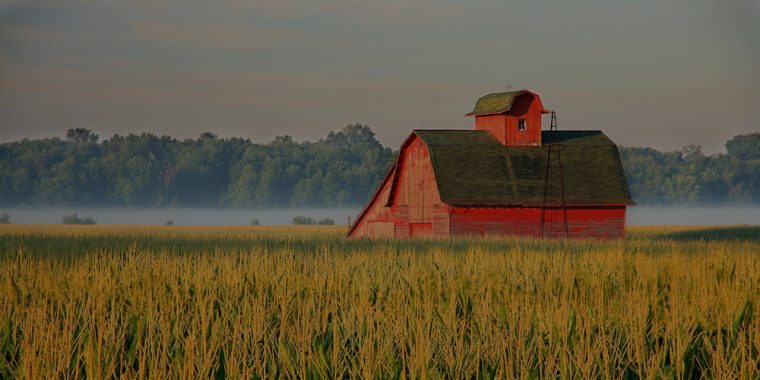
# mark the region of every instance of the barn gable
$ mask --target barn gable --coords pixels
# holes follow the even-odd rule
[[[398,155],[377,191],[359,215],[349,231],[348,235],[393,237],[447,235],[448,231],[448,211],[442,203],[438,193],[428,147],[414,131],[402,145]]]

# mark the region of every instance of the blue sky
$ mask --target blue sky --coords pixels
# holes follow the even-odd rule
[[[658,0],[496,1],[316,0],[216,1],[0,0],[0,141],[63,135],[68,128],[85,126],[106,137],[115,133],[148,132],[191,138],[206,130],[265,142],[285,133],[298,140],[315,139],[354,120],[370,125],[385,144],[396,147],[412,128],[471,129],[474,121],[464,117],[478,96],[508,88],[530,88],[541,95],[545,105],[557,110],[561,129],[602,129],[619,144],[674,149],[689,144],[702,144],[707,152],[719,152],[725,140],[737,134],[760,131],[756,110],[760,102],[760,3],[755,0]]]

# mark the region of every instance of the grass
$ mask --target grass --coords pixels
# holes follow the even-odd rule
[[[15,377],[39,378],[122,377],[184,378],[211,377],[250,378],[641,378],[757,378],[760,373],[760,321],[757,317],[760,295],[760,228],[636,228],[625,241],[543,241],[526,239],[382,240],[344,240],[344,227],[31,226],[2,225],[0,233],[0,378]]]

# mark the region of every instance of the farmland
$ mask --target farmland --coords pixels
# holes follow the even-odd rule
[[[547,378],[551,377],[596,378],[757,378],[760,371],[760,228],[699,229],[671,228],[635,228],[624,241],[548,241],[497,238],[411,241],[343,239],[344,227],[234,227],[26,226],[9,225],[0,227],[0,378],[18,376],[30,378],[129,377],[179,378],[216,377],[243,378]]]

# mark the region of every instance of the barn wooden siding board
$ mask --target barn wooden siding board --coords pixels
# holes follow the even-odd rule
[[[349,231],[349,235],[360,237],[366,236],[387,238],[388,237],[394,237],[395,226],[393,222],[392,213],[393,210],[384,206],[387,204],[390,193],[394,168],[392,168],[376,192],[371,201],[362,211],[352,226]],[[389,224],[390,222],[391,232],[388,232]]]
[[[441,203],[436,184],[427,146],[416,133],[408,142],[401,160],[399,180],[399,186],[400,190],[394,195],[398,198],[391,201],[391,206],[406,207],[406,215],[397,215],[396,220],[396,237],[431,237],[435,232],[440,233],[439,228],[433,228],[434,220],[434,206]]]
[[[393,237],[400,238],[503,235],[536,236],[541,235],[541,218],[546,150],[540,144],[555,136],[541,132],[541,114],[547,112],[536,94],[527,90],[484,96],[469,115],[476,115],[476,130],[414,130],[402,145],[398,155],[378,189],[349,230],[350,237]],[[555,137],[562,144],[569,237],[578,238],[621,238],[625,236],[626,206],[634,205],[626,182],[616,145],[600,131],[562,131]],[[548,210],[544,232],[550,236],[564,237],[561,211],[556,207]],[[527,123],[525,131],[519,131],[518,124],[522,118]]]
[[[450,235],[450,206],[443,204],[436,204],[433,209],[433,226],[432,235],[436,237],[445,237]]]
[[[440,201],[436,189],[434,176],[427,147],[422,141],[419,136],[415,136],[405,153],[403,161],[401,181],[405,183],[403,192],[409,208],[409,223],[432,223],[433,219],[433,206]]]
[[[521,236],[540,236],[541,208],[520,208],[516,207],[494,208],[472,208],[452,207],[450,221],[450,235],[455,236],[516,235]],[[617,238],[624,237],[625,229],[625,206],[605,208],[567,208],[568,229],[570,237],[583,238]],[[560,226],[561,212],[547,212],[547,230],[551,225]],[[564,235],[564,231],[560,231],[558,226],[557,235]]]

